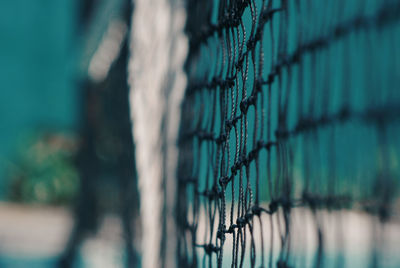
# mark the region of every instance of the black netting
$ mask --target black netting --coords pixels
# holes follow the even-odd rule
[[[265,267],[357,266],[350,250],[345,251],[344,229],[349,228],[348,211],[366,215],[372,227],[365,231],[371,238],[368,253],[360,254],[370,267],[396,267],[396,256],[382,254],[381,249],[385,247],[385,226],[398,218],[399,182],[399,129],[398,120],[400,113],[400,1],[394,0],[323,0],[207,0],[192,0],[187,2],[188,13],[186,30],[190,40],[190,49],[186,67],[188,85],[183,105],[181,126],[177,217],[179,232],[178,254],[180,267],[200,266]],[[302,235],[311,224],[315,246],[310,246],[310,236]],[[332,239],[337,246],[335,252],[326,249]],[[296,248],[294,236],[302,246]]]

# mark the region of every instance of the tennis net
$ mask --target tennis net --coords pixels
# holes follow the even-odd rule
[[[178,258],[180,267],[214,266],[219,267],[330,267],[357,266],[350,249],[352,239],[345,230],[352,226],[369,225],[360,235],[368,237],[367,251],[363,253],[361,262],[372,267],[396,267],[396,254],[387,253],[394,247],[387,240],[393,223],[398,220],[399,186],[399,173],[400,59],[400,1],[394,0],[328,0],[324,1],[314,0],[188,0],[186,32],[189,38],[189,53],[185,68],[189,80],[183,104],[179,145],[178,192],[176,211],[178,226]],[[358,214],[362,221],[352,220]]]

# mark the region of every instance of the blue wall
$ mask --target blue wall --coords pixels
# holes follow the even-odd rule
[[[77,13],[76,0],[1,0],[0,5],[0,120],[0,200],[4,195],[4,170],[11,160],[19,139],[27,132],[40,128],[53,128],[67,130],[73,130],[76,124],[77,92],[75,77],[74,59],[76,59],[75,24]]]

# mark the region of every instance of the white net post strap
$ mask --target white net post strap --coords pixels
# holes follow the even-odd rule
[[[186,78],[183,71],[183,67],[188,48],[187,41],[184,31],[186,16],[185,10],[181,1],[165,0],[135,0],[131,31],[129,73],[131,115],[134,127],[133,133],[136,150],[136,162],[138,174],[141,207],[142,235],[142,267],[176,267],[175,259],[176,253],[176,235],[173,209],[175,202],[175,177],[177,162],[177,150],[176,145],[180,115],[180,106],[186,84]],[[163,258],[161,258],[161,239],[166,241]]]

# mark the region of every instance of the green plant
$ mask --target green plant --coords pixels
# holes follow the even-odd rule
[[[22,142],[14,164],[9,170],[8,175],[10,183],[9,192],[9,199],[14,202],[31,203],[51,204],[56,205],[64,205],[70,203],[74,197],[78,189],[79,180],[77,171],[73,163],[73,159],[76,149],[76,141],[74,138],[62,133],[37,133],[30,136]]]

